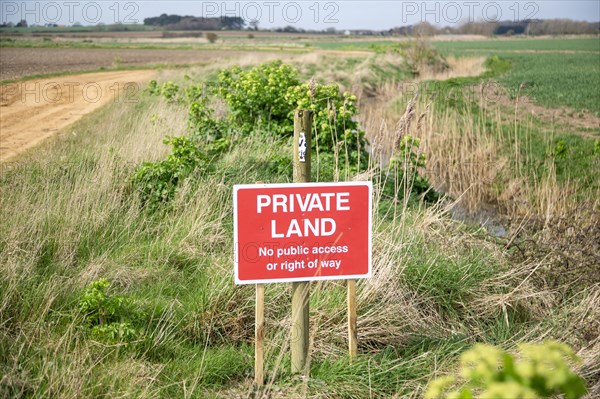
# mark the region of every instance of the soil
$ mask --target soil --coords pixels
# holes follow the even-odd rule
[[[181,64],[208,63],[213,60],[240,56],[243,52],[230,51],[192,50],[174,50],[164,49],[160,50],[128,49],[86,49],[64,48],[0,48],[0,80],[12,80],[35,74],[45,74],[75,71],[96,70],[102,68],[113,68],[119,66],[142,66],[152,64]]]
[[[49,137],[86,115],[96,110],[111,101],[130,101],[143,89],[143,84],[151,79],[157,72],[150,70],[138,70],[134,71],[118,71],[64,76],[0,85],[0,162],[5,162]]]

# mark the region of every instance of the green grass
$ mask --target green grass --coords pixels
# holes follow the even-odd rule
[[[577,38],[573,39],[569,38],[535,39],[496,39],[472,41],[464,41],[460,40],[452,41],[441,41],[433,42],[433,45],[441,51],[446,52],[469,51],[491,51],[495,52],[500,51],[562,51],[585,52],[600,52],[600,37],[595,38]]]

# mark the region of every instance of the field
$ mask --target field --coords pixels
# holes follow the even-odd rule
[[[0,397],[418,398],[435,378],[457,373],[461,354],[481,342],[515,353],[521,344],[555,340],[568,344],[581,360],[569,359],[569,367],[585,381],[589,399],[600,396],[600,94],[598,37],[488,40],[476,37],[426,42],[323,35],[225,34],[214,45],[195,38],[164,42],[155,32],[132,32],[129,38],[101,33],[63,32],[47,41],[30,31],[2,38],[0,192]],[[320,111],[313,127],[317,138],[312,177],[314,181],[372,180],[374,186],[373,277],[358,282],[358,356],[350,363],[346,353],[346,284],[342,281],[312,283],[308,379],[290,373],[290,285],[274,284],[266,286],[266,381],[261,387],[253,383],[254,287],[233,285],[232,185],[292,180],[290,113],[299,102]],[[97,83],[103,88],[136,80],[137,89],[97,103],[34,101],[12,89],[53,82]]]
[[[98,71],[105,69],[119,69],[152,67],[156,69],[163,67],[175,68],[179,65],[206,64],[218,59],[239,57],[243,53],[232,51],[227,52],[210,50],[198,51],[161,49],[152,51],[123,49],[67,48],[52,49],[48,48],[2,48],[3,56],[0,62],[0,81],[8,81],[38,75],[53,75],[66,72]]]

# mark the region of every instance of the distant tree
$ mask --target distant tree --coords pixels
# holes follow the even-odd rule
[[[222,17],[221,18],[221,22],[224,28],[231,30],[240,30],[244,28],[245,22],[243,18],[239,17],[232,17],[224,16]]]
[[[16,24],[16,27],[28,27],[28,25],[27,21],[24,19],[20,21]]]
[[[250,25],[249,23],[251,29],[255,31],[258,31],[258,29],[259,24],[258,20],[254,20],[250,22]]]
[[[158,17],[144,18],[144,25],[159,26],[163,26],[175,24],[180,22],[184,17],[177,15],[170,15],[163,13]],[[194,18],[189,16],[186,18]]]

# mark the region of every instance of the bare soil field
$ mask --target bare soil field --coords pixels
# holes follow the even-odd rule
[[[35,74],[56,73],[72,71],[96,70],[100,68],[108,68],[118,66],[142,66],[152,64],[179,64],[208,63],[212,60],[239,56],[243,52],[228,51],[162,50],[102,49],[37,48],[36,48],[2,48],[0,59],[0,80],[18,79],[26,76]]]
[[[8,84],[0,86],[0,162],[5,162],[18,154],[48,138],[67,126],[111,101],[135,101],[135,97],[142,88],[142,84],[151,79],[157,72],[150,70],[138,70],[134,71],[118,71],[65,76]]]

